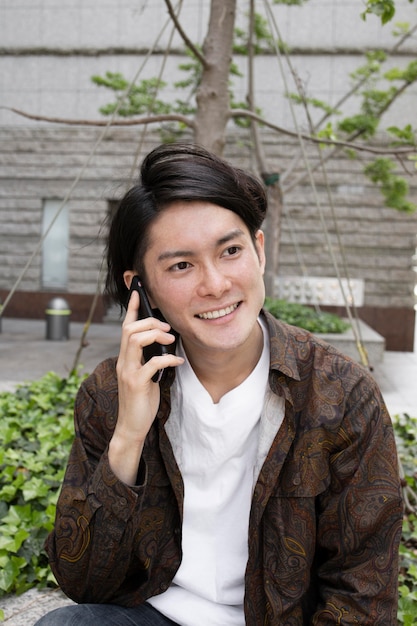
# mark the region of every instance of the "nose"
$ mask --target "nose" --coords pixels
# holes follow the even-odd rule
[[[210,296],[218,298],[231,288],[231,279],[223,273],[219,268],[214,265],[211,265],[203,269],[197,289],[198,296],[205,297]]]

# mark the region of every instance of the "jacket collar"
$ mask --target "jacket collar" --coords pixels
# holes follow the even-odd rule
[[[301,377],[298,365],[298,352],[294,337],[294,331],[301,332],[305,341],[305,331],[288,325],[276,319],[268,311],[262,311],[268,325],[270,340],[270,370],[269,383],[272,391],[278,395],[284,395],[285,399],[294,407],[294,399],[291,392],[291,381],[300,381]]]
[[[267,321],[270,339],[270,364],[271,370],[275,370],[289,377],[298,381],[301,379],[297,363],[297,354],[294,343],[293,335],[290,331],[291,327],[278,320],[268,312],[263,310],[262,313]]]

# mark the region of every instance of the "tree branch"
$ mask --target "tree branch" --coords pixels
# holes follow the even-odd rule
[[[411,146],[402,148],[379,148],[362,144],[357,144],[352,142],[346,141],[331,140],[312,136],[311,135],[285,129],[269,122],[257,114],[245,109],[234,109],[230,111],[230,117],[248,117],[277,132],[291,137],[298,138],[300,137],[305,140],[323,145],[352,149],[364,152],[369,152],[373,154],[381,154],[404,155],[416,152],[416,147]]]
[[[52,117],[33,114],[11,107],[0,106],[0,109],[8,110],[26,118],[37,121],[43,121],[51,123],[70,125],[97,126],[101,127],[106,126],[128,126],[167,122],[179,122],[192,129],[194,128],[194,121],[184,115],[178,114],[171,114],[151,115],[138,118],[134,118],[119,120],[88,120],[84,119],[78,120],[73,119]]]
[[[155,115],[119,120],[95,120],[59,118],[32,114],[13,107],[8,107],[0,106],[1,109],[10,111],[28,119],[66,125],[95,126],[100,127],[107,126],[115,126],[120,127],[167,122],[178,122],[183,124],[189,128],[194,130],[195,125],[194,121],[185,115],[177,114],[167,114]],[[257,114],[245,109],[234,109],[229,112],[230,117],[247,117],[273,130],[278,133],[295,138],[300,138],[315,143],[341,148],[348,148],[363,152],[368,152],[372,154],[400,156],[411,154],[416,152],[416,148],[412,146],[400,148],[379,148],[366,145],[314,137],[310,135],[289,130],[278,126],[264,119]]]
[[[185,44],[192,52],[204,67],[208,66],[207,65],[206,59],[198,49],[188,37],[182,28],[179,22],[170,0],[164,0],[168,10],[170,16],[178,32],[183,40]]]

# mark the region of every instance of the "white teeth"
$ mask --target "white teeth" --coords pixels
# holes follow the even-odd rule
[[[208,313],[199,314],[198,317],[202,319],[216,319],[224,316],[229,314],[235,310],[238,306],[238,304],[235,304],[228,307],[219,310],[207,312]]]

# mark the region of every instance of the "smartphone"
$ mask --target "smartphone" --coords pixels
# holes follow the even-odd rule
[[[145,289],[138,276],[135,275],[132,280],[130,290],[130,294],[134,291],[139,292],[140,301],[138,313],[138,319],[144,319],[150,317],[155,317],[154,311],[152,309]],[[168,353],[168,348],[164,345],[154,342],[154,343],[143,348],[144,361],[146,362],[154,356],[160,356]],[[157,371],[155,375],[151,378],[154,382],[158,382],[161,380],[164,369]]]

